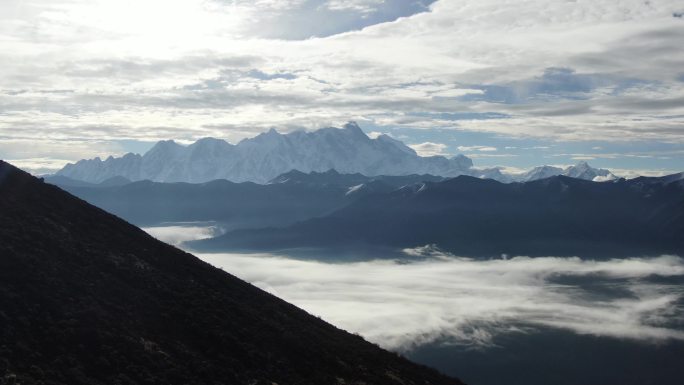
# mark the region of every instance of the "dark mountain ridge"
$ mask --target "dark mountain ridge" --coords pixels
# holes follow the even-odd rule
[[[424,181],[439,181],[445,178],[425,175],[367,177],[361,174],[340,174],[333,170],[319,173],[314,172],[307,174],[294,170],[277,177],[265,185],[250,182],[236,183],[225,180],[217,180],[201,184],[179,183],[164,183],[145,181],[110,186],[94,185],[90,186],[67,184],[45,179],[86,201],[137,225],[148,226],[168,222],[218,222],[227,230],[273,226],[284,226],[313,217],[324,216],[368,194],[392,191],[402,186]]]
[[[79,180],[74,179],[60,175],[51,175],[44,178],[45,181],[51,184],[60,186],[81,187],[107,187],[120,186],[131,183],[131,181],[121,176],[116,176],[103,181],[99,183],[91,183]]]
[[[425,367],[417,365],[330,325],[303,311],[186,253],[154,239],[144,232],[122,220],[0,161],[0,382],[10,384],[356,384],[461,384]]]
[[[491,257],[503,254],[614,257],[684,252],[684,182],[676,177],[644,178],[601,183],[560,176],[530,182],[505,184],[492,180],[460,176],[441,182],[429,182],[407,186],[391,192],[368,195],[327,216],[303,221],[286,228],[271,228],[233,231],[216,238],[187,243],[192,248],[205,251],[249,250],[276,251],[309,248],[328,250],[356,245],[361,247],[371,245],[397,249],[434,244],[448,251],[468,256]]]

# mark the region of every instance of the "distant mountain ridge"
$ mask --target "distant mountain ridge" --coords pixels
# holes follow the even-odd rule
[[[204,138],[188,146],[183,146],[173,141],[161,141],[142,156],[130,153],[118,158],[110,157],[103,161],[97,158],[66,165],[57,175],[91,183],[98,183],[117,176],[134,181],[146,179],[159,182],[179,182],[200,183],[218,179],[225,179],[235,182],[249,181],[263,183],[293,169],[307,173],[312,171],[321,172],[332,169],[345,174],[360,173],[367,176],[391,175],[428,174],[443,176],[454,176],[471,173],[472,161],[461,154],[448,159],[442,156],[420,157],[413,149],[385,134],[371,140],[355,122],[349,122],[341,128],[328,127],[311,132],[298,131],[282,135],[274,129],[233,145],[219,139]]]
[[[110,178],[98,183],[91,183],[83,181],[70,178],[65,176],[59,175],[52,175],[44,178],[46,182],[56,185],[60,186],[79,187],[109,187],[120,186],[128,184],[132,182],[128,179],[121,176],[117,176]]]
[[[491,257],[503,254],[538,256],[575,256],[603,258],[684,253],[684,180],[680,174],[657,178],[642,177],[630,180],[622,179],[598,183],[565,176],[555,176],[530,182],[502,183],[493,180],[461,176],[440,182],[428,182],[409,185],[390,192],[367,195],[328,215],[299,222],[288,227],[236,230],[215,238],[186,243],[190,248],[206,251],[284,251],[319,248],[318,254],[350,247],[362,248],[377,247],[397,250],[433,244],[458,255]]]
[[[580,161],[578,164],[564,168],[549,166],[544,166],[536,167],[524,173],[511,176],[511,181],[525,182],[543,179],[555,176],[563,176],[592,181],[605,181],[619,179],[607,169],[597,169],[592,167],[585,161]]]
[[[141,181],[117,185],[89,184],[75,181],[61,176],[46,178],[46,182],[54,184],[88,202],[139,226],[153,226],[171,222],[214,222],[223,230],[289,225],[295,222],[327,214],[369,194],[392,191],[403,186],[423,182],[441,181],[445,178],[425,175],[367,177],[360,174],[340,174],[333,170],[321,173],[314,172],[307,174],[297,171],[291,171],[275,178],[265,185],[248,182],[237,183],[224,180],[216,180],[200,184]]]

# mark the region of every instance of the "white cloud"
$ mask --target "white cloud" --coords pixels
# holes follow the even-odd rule
[[[496,334],[509,332],[519,324],[566,329],[582,334],[653,341],[661,341],[669,338],[684,340],[684,333],[668,326],[683,315],[676,305],[684,293],[679,286],[649,282],[648,276],[684,276],[684,260],[670,256],[603,261],[584,261],[577,258],[516,258],[480,261],[459,258],[428,247],[420,250],[410,250],[406,253],[428,257],[410,263],[382,260],[337,264],[296,260],[264,255],[205,254],[200,257],[344,329],[358,333],[386,348],[400,350],[446,338],[456,343],[480,345],[488,345]],[[577,283],[583,278],[591,278],[593,285],[585,287]],[[558,280],[564,277],[573,277],[566,282]],[[617,294],[607,296],[604,289]]]
[[[197,254],[200,258],[266,290],[346,330],[358,333],[388,349],[403,350],[444,338],[456,343],[487,346],[498,333],[522,332],[517,326],[521,324],[562,328],[576,333],[656,342],[671,338],[684,340],[684,332],[668,326],[684,315],[676,305],[684,296],[684,291],[676,284],[669,285],[650,281],[649,277],[669,277],[684,276],[684,259],[674,256],[622,259],[599,261],[553,257],[536,258],[518,257],[479,261],[446,253],[431,245],[402,250],[412,261],[379,260],[349,263],[331,263],[297,260],[266,254]],[[216,226],[187,223],[144,229],[159,239],[177,245],[186,240],[201,239],[220,233]],[[591,285],[585,287],[580,283],[583,278],[591,279]],[[558,280],[570,277],[566,283]]]
[[[474,159],[491,158],[512,158],[520,156],[518,154],[502,153],[493,154],[491,153],[469,153],[465,155],[467,156]]]
[[[658,177],[677,173],[682,172],[681,170],[667,169],[629,169],[611,168],[610,170],[614,175],[628,179],[635,178],[641,176]]]
[[[476,145],[474,146],[459,146],[457,147],[459,151],[477,151],[490,152],[497,151],[497,147]]]
[[[447,149],[447,145],[441,143],[426,142],[418,144],[413,144],[407,145],[411,148],[416,151],[417,154],[421,156],[449,155],[444,151]]]
[[[617,178],[613,175],[608,175],[606,176],[597,176],[592,179],[592,181],[597,182],[603,182],[615,180]]]
[[[376,10],[378,5],[383,3],[385,0],[330,0],[325,3],[325,5],[328,9],[335,10],[352,10],[364,13],[368,13]]]
[[[596,158],[595,156],[583,155],[579,155],[575,156],[572,156],[571,159],[576,160],[595,160]]]
[[[69,161],[64,159],[44,158],[25,158],[21,159],[5,159],[5,161],[23,170],[31,173],[35,175],[41,175],[54,173],[63,167]]]
[[[529,169],[516,167],[506,166],[497,166],[496,168],[500,170],[503,174],[508,174],[512,175],[521,174],[525,172],[529,171]],[[481,166],[479,167],[473,167],[476,169],[481,169],[479,170],[488,169],[491,167],[485,167]]]
[[[483,132],[505,137],[531,137],[562,141],[601,140],[683,142],[684,84],[679,80],[684,62],[682,20],[671,16],[682,9],[675,0],[573,1],[528,0],[504,3],[493,0],[443,0],[430,4],[429,11],[383,23],[363,24],[365,11],[400,3],[375,0],[319,1],[323,8],[350,9],[348,32],[324,38],[289,41],[262,38],[284,36],[289,31],[304,36],[312,36],[300,28],[327,24],[326,15],[309,20],[305,1],[222,1],[188,0],[180,2],[153,0],[138,2],[108,0],[8,0],[0,2],[0,138],[31,139],[15,145],[44,147],[64,139],[90,141],[91,149],[84,155],[59,156],[36,151],[26,158],[78,159],[104,150],[106,140],[194,139],[207,135],[237,141],[272,126],[314,128],[358,118],[375,124],[417,128]],[[507,118],[450,120],[439,116],[456,111],[469,114],[497,113]],[[268,74],[289,74],[284,78],[259,79],[248,75],[252,69]]]
[[[175,225],[148,227],[142,229],[157,239],[175,246],[180,246],[183,242],[202,239],[210,238],[221,235],[221,229],[216,226],[208,226],[201,224],[184,223]]]

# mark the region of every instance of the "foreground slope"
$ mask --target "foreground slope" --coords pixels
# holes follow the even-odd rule
[[[413,185],[388,193],[369,195],[327,216],[301,222],[289,227],[234,231],[213,239],[190,242],[189,247],[205,251],[250,250],[264,251],[320,248],[323,252],[342,248],[375,246],[394,249],[435,244],[443,249],[463,255],[489,257],[503,254],[608,257],[684,253],[684,182],[675,178],[641,178],[600,183],[562,176],[558,176],[532,182],[505,184],[494,181],[461,176],[442,182]]]
[[[341,330],[190,255],[153,239],[141,230],[13,167],[0,161],[0,382],[28,384],[436,384],[457,384],[461,383],[408,361]]]

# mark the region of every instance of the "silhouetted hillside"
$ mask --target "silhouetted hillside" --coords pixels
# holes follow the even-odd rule
[[[382,350],[358,337],[345,332],[190,255],[154,239],[141,230],[7,164],[0,161],[0,382],[27,384],[419,384],[457,384],[461,383]]]
[[[497,256],[503,254],[609,257],[684,252],[684,182],[676,178],[642,178],[600,183],[559,176],[531,182],[506,184],[490,180],[462,176],[442,182],[412,185],[389,193],[369,195],[325,217],[312,219],[284,228],[233,231],[216,238],[187,243],[193,248],[206,251],[228,250],[281,250],[303,248],[319,248],[326,251],[353,246],[364,247],[373,246],[393,248],[413,247],[434,244],[446,250],[469,256]]]

